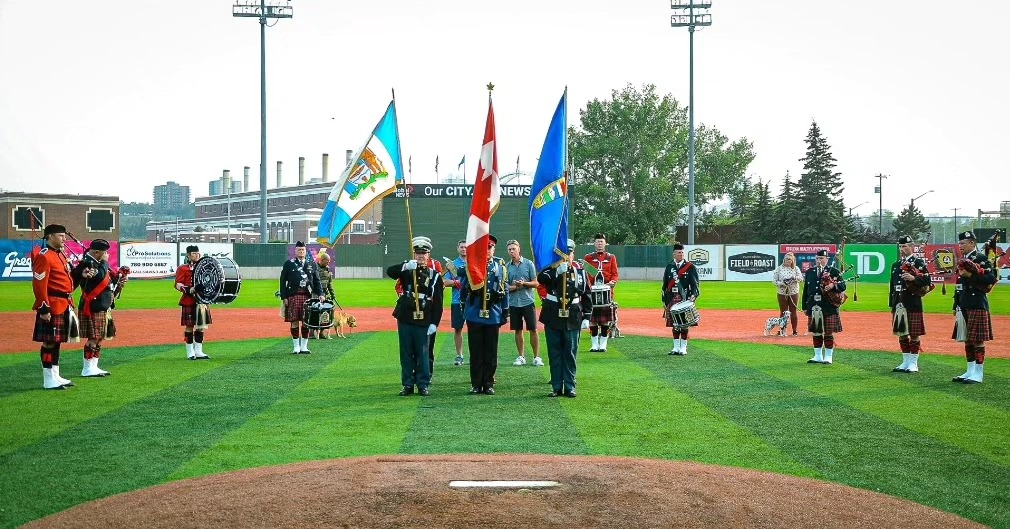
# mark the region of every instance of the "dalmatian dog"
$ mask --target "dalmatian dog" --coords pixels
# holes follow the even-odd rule
[[[777,328],[779,330],[773,334],[780,336],[786,336],[791,314],[789,310],[785,310],[780,317],[767,318],[765,326],[764,336],[768,336],[771,335],[773,330]]]

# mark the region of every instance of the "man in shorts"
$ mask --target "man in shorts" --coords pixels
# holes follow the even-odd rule
[[[507,276],[509,280],[509,316],[511,323],[510,328],[515,334],[515,341],[518,352],[518,356],[512,365],[519,366],[526,365],[525,344],[523,333],[524,328],[528,331],[530,343],[533,353],[533,365],[538,367],[544,365],[539,352],[539,339],[536,323],[536,314],[534,300],[534,293],[539,285],[537,280],[535,267],[532,261],[522,256],[519,242],[513,239],[507,242],[507,251],[511,259],[506,264]]]

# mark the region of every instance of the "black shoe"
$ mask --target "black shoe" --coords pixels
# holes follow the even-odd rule
[[[553,391],[548,394],[549,399],[550,398],[555,398],[561,396],[561,393],[556,391]]]
[[[952,382],[962,382],[962,383],[966,381],[966,379],[960,376],[957,376],[952,378]]]
[[[471,394],[478,394],[482,393],[482,389],[480,388],[474,387],[473,386],[469,392]]]
[[[404,386],[400,392],[399,391],[398,396],[408,396],[413,394],[414,390],[413,386]]]
[[[979,381],[967,378],[963,378],[961,382],[965,384],[977,384],[981,383]]]
[[[423,387],[419,389],[419,395],[423,397],[426,397],[430,395],[430,392],[428,387]]]
[[[488,387],[484,389],[484,394],[489,395],[494,395],[495,393],[495,391],[493,387]]]
[[[577,397],[577,393],[573,390],[566,392],[564,394],[565,397],[570,398],[575,398]]]
[[[298,352],[298,354],[302,354],[307,355],[312,353],[308,350],[302,350]]]

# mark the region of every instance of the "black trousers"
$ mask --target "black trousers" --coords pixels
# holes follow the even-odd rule
[[[474,323],[467,321],[468,345],[470,353],[470,371],[471,385],[478,389],[483,389],[493,387],[498,360],[497,355],[499,336],[499,326]]]

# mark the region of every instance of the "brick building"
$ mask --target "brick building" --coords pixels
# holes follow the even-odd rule
[[[0,238],[6,239],[25,240],[40,237],[44,226],[50,224],[62,224],[81,241],[89,241],[95,238],[102,238],[112,241],[119,240],[119,226],[120,198],[113,196],[54,194],[15,192],[0,193],[0,206],[3,210],[4,228]],[[41,222],[36,221],[31,212],[35,214]]]

